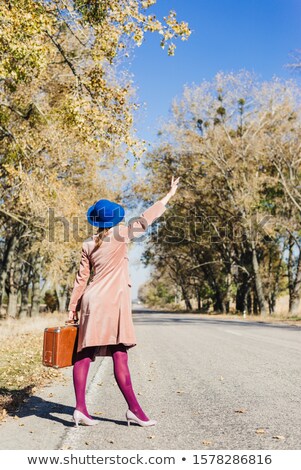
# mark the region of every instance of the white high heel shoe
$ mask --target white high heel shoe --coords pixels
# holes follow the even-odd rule
[[[99,422],[100,421],[91,419],[78,410],[76,408],[73,414],[73,420],[75,423],[76,427],[78,427],[78,424],[81,423],[88,426],[92,426],[98,424]]]
[[[144,427],[149,426],[155,425],[158,422],[156,421],[151,419],[147,421],[140,420],[132,411],[128,409],[126,413],[126,417],[128,425],[129,426],[131,422],[139,425]]]

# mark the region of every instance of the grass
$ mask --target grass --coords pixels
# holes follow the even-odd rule
[[[50,381],[61,376],[60,371],[42,365],[43,332],[45,328],[58,325],[63,325],[66,319],[65,315],[59,314],[45,314],[35,318],[28,318],[20,320],[9,319],[0,321],[0,420],[4,420],[7,414],[14,414],[23,402],[27,398],[39,387],[44,385]]]
[[[287,317],[288,320],[297,321],[297,322],[301,322],[301,317],[299,316],[294,315],[294,316]]]
[[[286,313],[281,312],[274,315],[266,315],[265,317],[261,315],[248,315],[247,314],[245,318],[241,313],[221,313],[210,311],[211,312],[206,312],[194,310],[189,311],[185,309],[179,308],[173,309],[168,306],[166,307],[150,306],[145,305],[145,307],[155,311],[164,312],[168,312],[182,314],[194,314],[201,318],[208,318],[213,317],[219,319],[237,319],[248,322],[276,323],[292,325],[301,327],[301,316],[293,315],[295,316],[290,316]]]

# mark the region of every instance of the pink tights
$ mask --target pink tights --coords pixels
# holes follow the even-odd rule
[[[127,403],[130,410],[140,419],[146,421],[149,419],[144,413],[138,402],[132,387],[130,372],[128,366],[128,357],[126,348],[122,343],[117,345],[111,345],[110,347],[112,355],[115,379]],[[95,348],[93,347],[86,347],[77,356],[77,358],[73,368],[73,378],[76,400],[76,409],[80,411],[87,416],[90,417],[86,406],[85,397],[86,385],[90,364],[93,359]]]

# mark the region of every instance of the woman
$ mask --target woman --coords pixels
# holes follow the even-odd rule
[[[157,218],[163,214],[166,209],[165,205],[176,192],[179,179],[172,177],[170,190],[165,197],[155,203],[143,212],[139,219],[131,220],[128,226],[120,224],[124,216],[124,208],[118,204],[102,198],[87,210],[87,221],[94,226],[98,227],[98,232],[90,238],[83,242],[80,265],[75,281],[69,304],[69,321],[78,321],[77,311],[80,310],[80,318],[77,353],[76,359],[73,370],[73,378],[76,400],[76,406],[73,416],[76,426],[80,423],[87,425],[98,424],[97,420],[92,419],[87,410],[85,399],[86,382],[91,361],[95,360],[96,356],[111,356],[113,360],[114,374],[117,383],[128,405],[126,416],[128,425],[133,422],[143,426],[155,425],[157,421],[149,419],[140,406],[133,390],[128,365],[127,349],[136,345],[136,338],[132,320],[131,303],[131,283],[128,266],[128,249],[127,244],[135,238],[135,234],[145,232],[150,224]],[[91,268],[93,268],[93,276],[90,280]]]

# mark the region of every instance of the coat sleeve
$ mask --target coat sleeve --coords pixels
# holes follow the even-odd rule
[[[90,262],[87,250],[83,242],[82,248],[80,264],[76,276],[73,289],[71,295],[68,310],[74,311],[77,310],[78,301],[79,301],[84,291],[90,276]]]
[[[129,242],[136,238],[139,238],[141,235],[146,233],[149,226],[159,217],[165,212],[166,206],[161,201],[157,201],[143,212],[139,217],[132,218],[129,222],[128,225],[124,227],[122,235],[125,237],[125,241]]]

